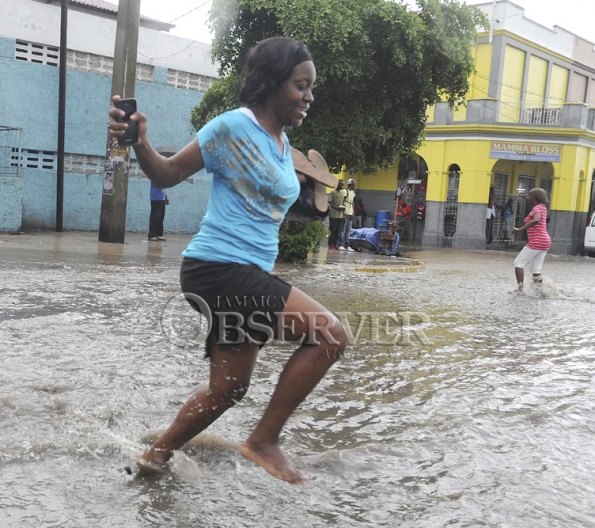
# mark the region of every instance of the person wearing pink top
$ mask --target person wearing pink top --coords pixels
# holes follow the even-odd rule
[[[540,188],[535,188],[529,191],[527,198],[527,202],[532,208],[530,212],[524,220],[524,225],[519,228],[514,228],[514,232],[527,231],[528,242],[514,261],[516,280],[517,278],[517,288],[513,293],[522,293],[524,282],[524,267],[530,263],[530,269],[533,276],[533,281],[538,284],[542,283],[541,269],[546,255],[551,246],[551,239],[547,231],[547,211],[548,197],[546,191]]]

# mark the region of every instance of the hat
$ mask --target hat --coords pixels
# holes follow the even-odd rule
[[[321,154],[314,150],[310,150],[307,157],[300,151],[292,147],[291,148],[292,160],[296,171],[312,178],[318,182],[328,187],[336,187],[338,183],[337,178],[329,172],[327,164]]]
[[[544,204],[548,204],[549,202],[547,194],[545,190],[541,188],[535,188],[530,190],[528,194],[531,194],[539,203]]]
[[[328,167],[323,157],[316,151],[310,150],[307,157],[300,151],[292,147],[291,149],[292,159],[296,172],[301,173],[311,178],[311,182],[313,190],[313,205],[318,211],[323,212],[328,211],[328,204],[326,190],[325,186],[335,188],[338,184],[338,179],[328,171]]]
[[[355,179],[352,178],[347,181],[347,185],[353,185],[351,184],[355,185],[356,183]]]

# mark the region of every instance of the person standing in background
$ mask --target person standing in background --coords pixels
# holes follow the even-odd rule
[[[485,230],[486,240],[486,244],[491,244],[493,241],[493,224],[496,217],[496,212],[495,214],[496,207],[498,207],[494,197],[494,190],[493,186],[490,188],[486,216],[486,226]]]
[[[328,201],[330,209],[329,218],[329,227],[330,233],[328,241],[329,250],[337,250],[339,249],[338,245],[342,243],[342,235],[344,227],[344,215],[345,207],[344,202],[346,194],[344,187],[344,181],[339,178],[337,187],[328,194]]]
[[[509,241],[512,237],[512,233],[513,225],[512,226],[513,218],[513,199],[509,198],[505,204],[501,206],[504,223],[503,227],[504,235],[504,239]]]
[[[345,207],[344,216],[344,226],[342,235],[339,241],[339,250],[355,251],[350,246],[349,239],[352,228],[354,213],[354,207],[356,195],[354,191],[356,183],[354,179],[349,179],[347,182],[347,188],[344,203]]]
[[[170,204],[166,193],[163,189],[156,187],[151,181],[150,194],[151,207],[150,218],[150,222],[148,238],[149,241],[163,241],[167,240],[163,236],[163,228],[166,205]]]
[[[169,199],[164,190],[155,186],[151,181],[150,195],[151,207],[149,231],[148,237],[149,241],[163,241],[167,240],[163,236],[163,228],[166,205],[169,205]],[[179,151],[175,146],[162,146],[155,149],[156,152],[167,158],[171,157]]]
[[[401,199],[403,199],[406,193],[407,189],[407,188],[406,184],[404,180],[402,180],[398,182],[398,186],[396,190],[395,199],[397,202]]]
[[[353,225],[354,229],[358,229],[364,227],[364,221],[366,220],[367,216],[363,203],[363,199],[359,198],[354,208],[354,216]]]

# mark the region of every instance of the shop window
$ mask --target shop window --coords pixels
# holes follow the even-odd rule
[[[517,190],[517,194],[522,195],[526,195],[531,189],[535,188],[536,184],[536,177],[531,175],[519,174],[518,179]]]
[[[553,184],[553,180],[548,178],[541,178],[539,183],[539,187],[543,188],[546,192],[551,203]],[[549,206],[548,204],[548,208],[549,210]]]
[[[412,158],[402,156],[399,163],[398,172],[398,180],[400,181],[412,179],[416,179],[418,165],[416,160]]]
[[[449,239],[453,238],[456,232],[458,212],[458,196],[460,181],[460,167],[454,163],[449,169],[448,184],[444,216],[444,234],[445,238]]]

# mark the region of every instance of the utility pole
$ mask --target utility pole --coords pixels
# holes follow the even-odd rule
[[[126,148],[119,146],[116,139],[112,137],[108,129],[105,166],[99,233],[99,242],[124,243],[125,233],[128,185],[128,172],[130,157],[130,147]],[[140,0],[120,0],[118,11],[111,95],[110,100],[115,95],[120,95],[124,98],[134,98],[138,40],[140,21]]]
[[[56,206],[55,232],[63,232],[63,213],[64,191],[64,173],[65,139],[65,118],[66,96],[66,76],[67,54],[67,26],[68,0],[62,0],[61,5],[60,55],[59,68],[59,98],[58,121],[58,151]]]

